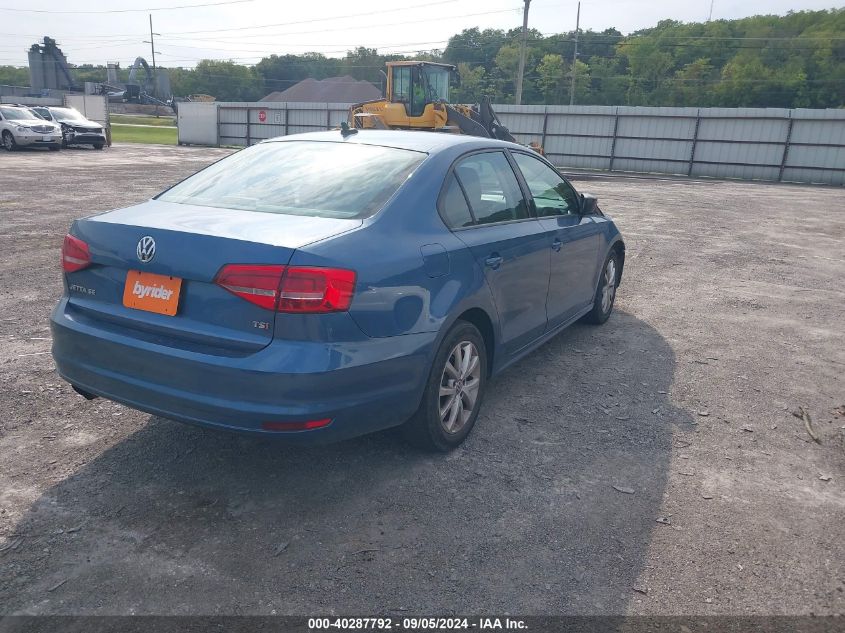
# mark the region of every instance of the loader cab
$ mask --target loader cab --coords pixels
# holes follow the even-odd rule
[[[388,73],[387,98],[390,102],[404,104],[408,117],[418,117],[423,115],[426,104],[444,101],[449,103],[449,87],[451,75],[455,70],[453,65],[424,62],[388,62]]]

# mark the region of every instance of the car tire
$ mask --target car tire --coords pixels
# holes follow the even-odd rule
[[[611,251],[605,261],[600,274],[594,298],[592,310],[583,317],[584,322],[595,324],[604,324],[611,315],[620,278],[620,266],[619,257],[616,251]]]
[[[475,326],[465,321],[458,321],[444,338],[435,357],[420,406],[414,416],[403,425],[403,434],[409,442],[425,450],[447,452],[459,446],[470,433],[476,421],[483,399],[487,377],[487,352],[483,337]]]
[[[16,148],[16,143],[14,137],[10,131],[5,130],[2,135],[3,147],[8,151],[14,151]]]
[[[105,145],[101,144],[97,143],[99,144],[94,144],[93,147],[96,150],[102,150],[104,146]]]

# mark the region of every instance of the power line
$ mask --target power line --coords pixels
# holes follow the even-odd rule
[[[370,17],[359,12],[354,14],[317,18],[303,20],[243,27],[233,27],[221,29],[198,30],[194,31],[171,32],[170,35],[182,35],[200,33],[211,33],[250,30],[278,27],[292,26],[360,17]],[[428,8],[434,6],[458,2],[461,0],[439,0],[437,1],[428,3],[381,10],[377,11],[380,14],[400,12],[421,8]],[[418,22],[416,20],[408,20],[400,23]],[[350,25],[344,25],[343,30],[349,29]],[[449,16],[452,17],[467,17],[465,16]],[[441,16],[438,20],[443,20]],[[314,32],[324,32],[322,30]]]
[[[250,3],[257,0],[223,0],[225,1],[197,4],[135,9],[123,9],[95,10],[91,11],[87,10],[73,11],[28,9],[5,7],[0,7],[0,11],[24,13],[53,14],[113,14],[158,11],[186,9],[208,7],[237,4]]]
[[[275,35],[284,36],[300,35],[340,31],[346,31],[350,29],[349,25],[336,28],[325,28],[312,31],[306,31],[273,33],[263,34],[271,37]],[[412,23],[441,22],[445,19],[440,17],[417,20],[408,20],[390,23],[385,23],[368,25],[359,28],[378,28],[401,25]],[[263,25],[256,27],[240,27],[232,29],[221,29],[210,31],[177,32],[165,33],[161,37],[165,39],[170,35],[184,35],[194,33],[221,32],[227,32],[231,30],[241,30],[277,26],[279,25]],[[497,14],[513,12],[520,9],[506,9],[449,16],[450,19],[458,18]],[[415,5],[415,7],[406,7],[402,9],[419,8],[432,5]],[[448,2],[454,2],[459,0],[441,0],[441,3]],[[240,59],[251,59],[256,56],[251,57],[243,57]],[[190,41],[191,38],[178,38]],[[70,46],[67,51],[71,51]]]
[[[339,15],[255,26],[179,32],[174,32],[170,34],[178,35],[198,33],[212,33],[232,31],[240,31],[320,22],[333,21],[358,17],[369,17],[369,15],[360,12],[353,14]],[[405,11],[459,2],[462,0],[439,0],[435,2],[406,6],[399,8],[379,10],[379,14]],[[100,36],[93,35],[85,36],[74,35],[56,36],[56,38],[73,39],[111,39],[117,37],[138,37],[144,33],[125,33]],[[206,4],[184,5],[184,8],[208,6],[214,6],[218,4],[232,4],[240,2],[252,2],[256,0],[229,0],[224,2]],[[1,36],[32,37],[40,38],[41,34],[0,33]],[[111,12],[136,11],[145,12],[164,9],[140,9],[114,10]],[[476,13],[463,15],[446,16],[450,18],[475,16],[484,14]],[[45,13],[63,13],[59,11],[39,10]],[[398,23],[401,24],[420,21],[418,19]],[[373,26],[389,26],[394,24],[378,24]],[[9,8],[3,10],[16,11],[19,9]],[[345,25],[342,30],[348,29],[350,25]],[[308,33],[318,33],[322,31],[309,31]],[[277,33],[284,36],[290,33]],[[443,16],[436,19],[442,21]],[[21,9],[19,11],[30,11]],[[111,11],[102,11],[106,13]],[[514,9],[506,9],[510,11]]]
[[[210,46],[193,46],[174,43],[179,41],[194,42],[206,42],[236,45],[242,40],[254,45],[273,47],[279,46],[279,42],[256,42],[250,39],[240,38],[236,41],[221,38],[167,37],[162,36],[159,40],[166,41],[171,47],[207,50],[264,52],[268,49],[259,49],[238,47],[229,49]],[[311,43],[285,43],[283,47],[314,47],[318,48],[333,46],[376,48],[433,44],[448,44],[451,50],[482,50],[484,45],[477,45],[458,43],[450,43],[452,38],[437,41],[395,44],[381,44],[375,45],[349,42],[343,43],[337,42],[317,44]],[[797,50],[819,50],[818,46],[797,46],[793,44],[802,44],[823,39],[836,41],[844,38],[811,38],[795,37],[781,45],[746,46],[734,45],[729,49],[778,50],[792,51]],[[136,43],[121,37],[117,42],[89,42],[92,46],[78,46],[74,44],[64,45],[68,52],[94,49],[113,48]],[[554,36],[535,38],[528,37],[527,42],[552,44],[561,43],[574,43],[574,37],[559,38],[550,43],[549,39]],[[685,43],[663,42],[655,42],[655,44],[670,47],[702,47],[706,44],[690,42]],[[0,46],[4,50],[21,50],[21,46],[5,44]],[[581,43],[587,45],[602,44],[594,40],[585,42],[582,36]],[[138,37],[147,36],[139,33]],[[316,50],[306,52],[321,52]]]
[[[593,44],[609,43],[600,40],[635,40],[642,36],[655,37],[658,44],[668,40],[736,41],[844,41],[845,37],[833,36],[771,36],[767,37],[753,36],[722,36],[684,35],[672,36],[659,34],[621,35],[598,33],[591,31],[582,31],[580,36],[583,41]],[[54,40],[81,40],[85,42],[98,42],[104,40],[120,41],[126,38],[136,38],[146,35],[142,32],[129,34],[91,35],[55,35]],[[573,41],[569,34],[565,33],[542,33],[540,38],[528,36],[528,41],[542,41],[546,39],[555,39],[559,41]],[[270,27],[280,25],[264,25],[257,27],[241,27],[208,31],[172,32],[166,35],[182,35],[196,33],[209,33]],[[210,38],[195,37],[187,38],[167,38],[172,39],[220,41],[227,39],[248,37],[248,35],[221,36]],[[452,18],[473,17],[481,15],[519,11],[519,8],[451,16],[447,16]],[[325,32],[325,28],[317,31],[297,31],[261,34],[270,36],[279,35],[294,35],[320,33]],[[421,20],[406,21],[384,24],[365,25],[357,28],[374,28],[404,24]],[[31,37],[40,38],[41,34],[0,33],[3,37]],[[404,9],[423,8],[432,5],[417,5]],[[439,17],[424,21],[441,21],[445,18]],[[337,17],[314,19],[331,21]],[[503,38],[507,37],[504,30],[500,29]],[[350,25],[345,25],[341,30],[348,30]],[[290,25],[295,23],[284,23]]]
[[[165,45],[170,48],[184,48],[208,51],[239,52],[252,52],[264,54],[268,56],[276,53],[268,52],[266,48],[258,49],[238,47],[234,48],[222,48],[211,46],[193,46],[165,41]],[[369,44],[364,48],[380,50],[389,48],[421,46],[428,45],[446,44],[449,40],[438,40],[438,41],[385,44]],[[292,54],[302,56],[308,53],[315,52],[323,54],[328,53],[346,53],[362,44],[346,44],[336,43],[334,44],[323,44],[318,46],[342,46],[347,48],[316,51],[311,50]],[[124,45],[122,44],[110,44],[106,45],[78,48],[67,47],[68,52],[88,50],[98,50],[102,48],[112,48]],[[286,46],[297,46],[301,47],[314,46],[313,44],[286,44]],[[160,43],[166,38],[160,37],[156,39]]]

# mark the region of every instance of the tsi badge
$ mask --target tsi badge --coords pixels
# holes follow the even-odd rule
[[[150,236],[144,236],[139,241],[136,250],[136,254],[139,261],[146,264],[153,260],[156,252],[156,247],[155,240]]]

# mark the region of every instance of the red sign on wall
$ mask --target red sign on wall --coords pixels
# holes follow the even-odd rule
[[[266,112],[265,110],[260,110],[258,114],[258,118],[261,123],[265,122],[267,117]]]

